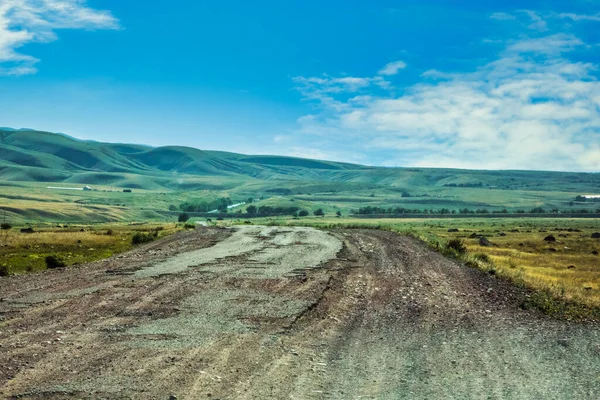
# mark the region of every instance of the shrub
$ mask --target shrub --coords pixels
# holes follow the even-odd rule
[[[157,238],[158,236],[158,231],[154,231],[153,233],[147,233],[139,232],[135,233],[133,237],[132,238],[132,244],[135,245],[151,242]]]
[[[133,191],[130,189],[124,189],[123,192],[126,193],[130,193]]]
[[[187,224],[187,222],[184,226],[185,229],[194,229],[197,227],[193,224]]]
[[[184,222],[188,221],[190,217],[189,214],[185,213],[181,213],[178,218],[178,222]]]
[[[0,223],[0,228],[3,230],[8,230],[12,228],[13,227],[9,224],[7,223],[2,223],[1,225]]]
[[[110,230],[107,230],[106,235],[110,236],[114,234],[113,233],[112,229],[108,229]]]
[[[486,254],[482,253],[475,253],[473,257],[477,260],[483,262],[488,263],[492,262],[491,261],[490,257]]]
[[[4,265],[0,265],[0,277],[5,277],[9,275],[8,267]]]
[[[459,254],[464,254],[468,251],[466,247],[461,239],[452,239],[446,246],[447,249],[452,250]]]
[[[309,215],[309,212],[305,210],[301,210],[298,212],[298,216],[300,217],[304,217]]]
[[[325,215],[324,211],[320,208],[316,210],[312,213],[316,216],[323,216]]]
[[[46,265],[48,269],[62,268],[66,267],[66,264],[60,257],[51,255],[46,257],[45,260]]]

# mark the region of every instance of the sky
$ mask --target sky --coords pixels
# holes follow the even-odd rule
[[[443,167],[478,169],[527,169],[600,172],[600,2],[595,0],[491,0],[301,1],[93,0],[0,0],[0,126],[66,133],[76,138],[153,145],[179,145],[252,154],[277,154],[384,166]]]

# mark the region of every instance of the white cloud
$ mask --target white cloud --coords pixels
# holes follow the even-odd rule
[[[301,132],[320,135],[322,140],[336,141],[340,139],[362,145],[362,151],[396,154],[383,162],[388,165],[507,169],[566,170],[600,171],[600,84],[595,75],[598,65],[571,61],[565,56],[570,51],[586,45],[577,37],[567,34],[555,34],[544,37],[509,43],[497,59],[472,72],[446,74],[434,69],[422,75],[432,78],[444,78],[404,88],[400,97],[391,93],[364,93],[359,99],[344,92],[332,94],[329,101],[320,102],[320,110],[298,121]],[[318,84],[311,89],[320,91]]]
[[[378,73],[379,75],[383,75],[387,76],[396,75],[399,71],[400,70],[404,69],[408,66],[405,62],[401,61],[395,61],[389,63],[382,68]]]
[[[35,65],[39,60],[32,56],[20,53],[16,50],[29,43],[44,43],[53,41],[57,39],[55,31],[61,29],[119,29],[119,23],[108,11],[101,11],[86,7],[85,0],[1,0],[0,5],[0,75],[21,75],[32,74],[36,72]]]
[[[497,13],[493,13],[490,17],[491,19],[500,20],[515,20],[516,18],[515,16],[507,13],[501,12],[495,12]]]
[[[543,17],[538,13],[534,11],[530,10],[522,10],[521,12],[527,15],[531,20],[531,22],[528,28],[540,31],[544,31],[548,30],[548,26],[546,21],[544,17]]]
[[[580,14],[570,13],[561,13],[556,15],[560,18],[567,19],[569,19],[575,21],[596,21],[600,22],[600,13],[593,15]]]
[[[557,54],[563,52],[571,51],[578,47],[582,46],[584,43],[578,38],[571,34],[559,33],[552,35],[539,38],[527,39],[518,41],[509,46],[507,50],[514,52],[525,52],[551,54]]]

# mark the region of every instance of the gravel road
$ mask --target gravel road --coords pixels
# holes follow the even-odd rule
[[[0,279],[0,398],[49,399],[221,399],[600,399],[600,333],[597,325],[556,321],[519,307],[527,293],[493,277],[443,258],[413,239],[375,230],[318,231],[313,229],[246,226],[233,229],[201,228],[136,248],[129,253],[79,267]]]

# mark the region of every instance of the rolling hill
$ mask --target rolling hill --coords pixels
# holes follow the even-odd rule
[[[590,173],[530,171],[496,171],[419,168],[387,168],[282,156],[246,155],[219,151],[206,151],[182,146],[151,147],[143,145],[84,141],[62,134],[23,129],[0,128],[0,189],[0,206],[8,206],[1,192],[20,187],[45,189],[46,183],[59,183],[90,186],[104,190],[134,189],[144,192],[164,192],[164,202],[153,196],[135,203],[139,212],[145,205],[154,212],[191,198],[212,198],[222,196],[240,199],[248,197],[261,198],[270,203],[286,203],[295,200],[331,211],[337,209],[348,211],[364,205],[393,206],[421,209],[484,207],[492,209],[506,208],[510,209],[540,207],[558,208],[573,207],[594,207],[590,204],[574,204],[573,200],[578,194],[600,194],[600,173]],[[97,205],[111,206],[115,201],[125,207],[134,207],[128,199],[113,199],[94,200]]]

